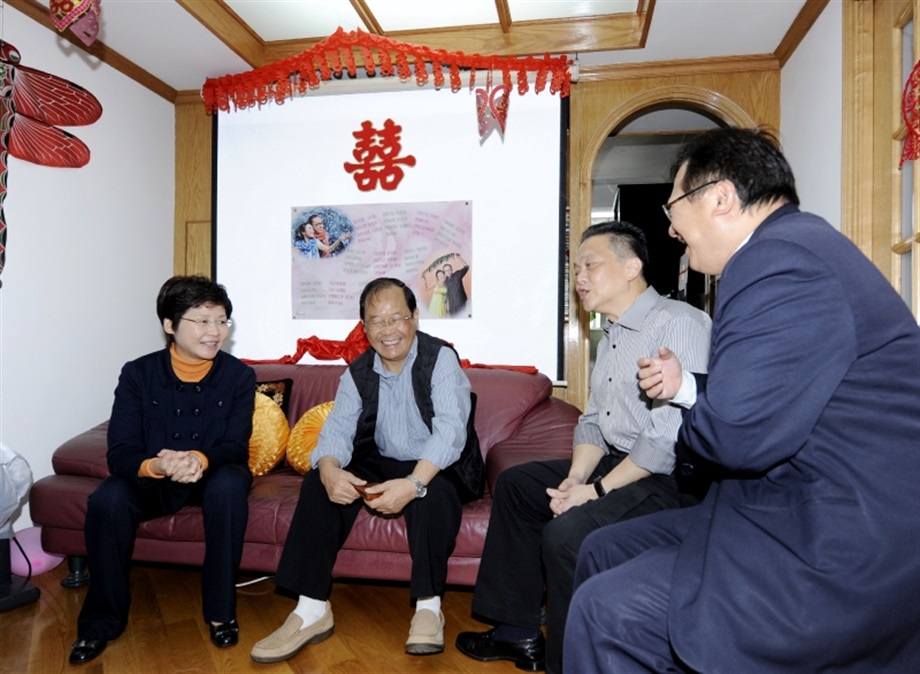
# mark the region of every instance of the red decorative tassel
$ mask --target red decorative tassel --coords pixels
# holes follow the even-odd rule
[[[902,96],[902,116],[906,126],[907,134],[903,144],[899,168],[907,161],[920,159],[920,106],[918,102],[920,98],[920,61],[918,61],[906,81]]]
[[[349,76],[354,77],[356,76],[356,66],[355,62],[354,53],[351,48],[342,48],[341,51],[345,56],[345,61],[347,69]]]
[[[401,51],[396,53],[396,59],[397,75],[399,79],[405,81],[411,77],[411,71],[408,62],[407,56],[405,52]]]
[[[366,45],[362,45],[361,48],[366,74],[372,77],[375,73],[375,64],[373,54],[370,48]]]
[[[461,83],[458,64],[454,61],[451,61],[450,68],[450,85],[453,92],[459,91],[461,87]]]
[[[419,86],[422,86],[427,83],[429,76],[424,59],[420,55],[416,54],[415,57],[415,71],[416,81]]]
[[[444,83],[444,76],[442,67],[441,62],[439,58],[435,58],[432,62],[432,69],[434,81],[434,85],[436,89],[440,89]]]
[[[332,73],[329,67],[325,55],[321,54],[316,54],[315,59],[320,71],[320,75],[322,80],[328,80],[332,78]]]
[[[332,69],[336,76],[341,76],[342,71],[343,67],[337,48],[327,54],[327,58],[329,59],[330,65]]]
[[[384,48],[378,52],[381,59],[380,69],[381,75],[388,77],[393,76],[394,72],[393,63],[388,49]]]

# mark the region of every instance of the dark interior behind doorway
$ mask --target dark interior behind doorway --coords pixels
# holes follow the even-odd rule
[[[679,289],[682,256],[685,246],[668,234],[669,222],[661,206],[667,202],[672,190],[672,183],[632,184],[619,186],[619,204],[620,218],[645,230],[649,248],[649,263],[646,273],[646,279],[661,295],[684,300],[697,307],[707,311],[705,279],[702,274],[689,270],[685,291]]]

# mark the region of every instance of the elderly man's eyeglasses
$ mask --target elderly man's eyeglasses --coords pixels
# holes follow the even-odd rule
[[[666,204],[662,205],[663,210],[669,221],[671,221],[671,209],[674,204],[709,186],[716,184],[720,180],[712,180],[701,185],[687,192],[671,201]]]
[[[197,318],[191,318],[181,317],[180,320],[182,320],[194,323],[199,329],[209,328],[226,329],[232,326],[232,319],[220,319],[216,320]]]
[[[375,318],[369,321],[365,321],[364,323],[367,328],[372,331],[378,331],[384,328],[400,327],[407,321],[411,320],[413,316],[393,316],[386,319],[379,318]]]

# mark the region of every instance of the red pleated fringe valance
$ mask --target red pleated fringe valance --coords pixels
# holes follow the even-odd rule
[[[549,82],[550,92],[565,97],[569,94],[571,75],[571,60],[564,56],[520,57],[486,56],[438,50],[393,40],[358,30],[346,33],[340,27],[336,32],[310,49],[268,65],[239,74],[207,79],[202,89],[202,96],[207,112],[238,110],[273,102],[281,104],[296,93],[303,94],[310,88],[345,72],[353,78],[357,72],[356,53],[368,75],[396,76],[403,80],[415,79],[419,85],[425,85],[431,77],[435,88],[441,88],[448,79],[451,91],[455,92],[463,87],[463,79],[467,78],[469,88],[475,87],[476,70],[501,73],[503,83],[512,86],[516,80],[518,92],[522,94],[529,90],[528,73],[536,73],[534,89],[539,94]]]

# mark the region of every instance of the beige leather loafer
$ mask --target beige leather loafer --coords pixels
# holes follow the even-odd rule
[[[301,618],[294,614],[290,614],[282,626],[270,635],[255,644],[250,654],[251,660],[261,663],[271,663],[283,661],[293,656],[307,645],[322,642],[333,634],[334,623],[331,605],[327,600],[324,615],[311,625],[304,626]]]
[[[445,622],[444,616],[441,612],[437,615],[431,610],[424,609],[416,612],[411,622],[409,636],[406,643],[405,653],[415,655],[427,655],[441,653],[444,649],[444,638],[443,633]]]

